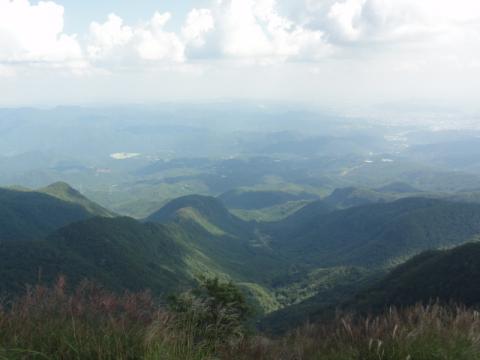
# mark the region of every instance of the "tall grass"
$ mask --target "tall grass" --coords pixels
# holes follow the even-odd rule
[[[419,305],[403,310],[391,309],[382,315],[374,317],[355,317],[351,315],[340,315],[333,321],[326,324],[308,324],[275,341],[260,337],[241,344],[239,348],[227,348],[223,358],[242,359],[277,360],[314,359],[319,360],[473,360],[480,359],[480,318],[478,312],[461,307],[444,307],[437,304],[427,306]]]
[[[67,292],[64,278],[60,278],[56,285],[50,288],[39,286],[30,289],[21,297],[9,303],[5,303],[0,309],[0,359],[120,359],[175,360],[253,360],[437,360],[480,360],[480,315],[475,311],[460,307],[445,307],[438,305],[423,306],[419,305],[403,310],[392,309],[382,315],[367,318],[339,314],[335,321],[323,324],[308,324],[280,338],[272,339],[259,335],[244,336],[244,332],[225,328],[225,316],[231,316],[225,308],[218,308],[214,323],[203,321],[206,309],[212,311],[211,305],[192,298],[188,311],[174,312],[165,309],[157,304],[148,292],[143,293],[116,295],[92,283],[85,282],[72,292]]]
[[[157,308],[149,292],[136,294],[128,293],[117,296],[92,283],[84,282],[72,293],[66,294],[64,278],[60,278],[53,288],[39,286],[29,289],[24,296],[5,306],[0,316],[0,358],[17,359],[31,358],[37,359],[134,359],[144,352],[144,340],[145,328],[152,323],[168,316]]]

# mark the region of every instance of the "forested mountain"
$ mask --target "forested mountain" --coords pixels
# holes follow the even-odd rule
[[[375,203],[382,203],[395,200],[397,198],[391,194],[388,194],[368,189],[353,187],[349,187],[345,188],[340,188],[335,190],[327,197],[323,201],[339,209],[346,208],[368,204]]]
[[[396,200],[397,194],[350,188],[335,191],[326,198],[309,203],[283,220],[274,222],[245,221],[230,213],[219,198],[197,195],[189,195],[172,200],[142,222],[130,218],[120,217],[98,205],[64,183],[57,183],[38,191],[5,189],[0,192],[3,216],[0,231],[3,237],[0,247],[0,275],[2,279],[1,292],[19,292],[27,283],[50,282],[63,273],[74,284],[85,278],[93,279],[114,290],[148,288],[161,295],[191,286],[200,276],[217,277],[239,283],[260,310],[267,312],[284,308],[267,319],[269,326],[276,327],[287,319],[292,324],[349,299],[366,288],[387,270],[425,250],[459,245],[476,238],[480,233],[480,205],[437,198],[407,197]],[[378,303],[375,297],[396,298],[394,274],[399,274],[400,266],[382,286],[363,297],[374,305]],[[424,299],[413,291],[412,296],[404,300]],[[409,294],[409,290],[400,289],[400,293]],[[413,262],[426,257],[422,255]]]
[[[308,200],[312,201],[318,199],[316,195],[303,192],[298,194],[279,191],[252,191],[238,189],[232,190],[222,194],[218,197],[228,209],[242,209],[249,210],[266,208],[286,203],[286,202]]]
[[[90,200],[68,184],[63,182],[56,182],[46,187],[38,189],[37,191],[42,193],[47,194],[64,201],[79,205],[86,209],[90,213],[96,216],[112,217],[116,215],[112,212]]]
[[[445,303],[463,304],[468,306],[480,305],[480,289],[477,285],[480,281],[480,243],[470,243],[448,250],[442,250],[428,251],[416,256],[393,270],[382,280],[368,289],[361,292],[350,305],[364,310],[374,309],[378,311],[390,306],[408,306],[420,302],[428,303],[438,301]]]
[[[150,216],[147,220],[165,224],[177,234],[177,238],[208,257],[222,271],[239,280],[261,282],[266,281],[276,272],[284,273],[280,266],[284,263],[274,249],[270,247],[258,230],[255,222],[246,222],[231,214],[218,199],[211,197],[194,195],[175,199]]]
[[[192,221],[204,225],[205,228],[213,233],[221,234],[225,229],[226,232],[234,234],[238,232],[243,232],[248,227],[247,223],[231,214],[219,200],[213,197],[196,195],[181,197],[173,200],[165,205],[159,210],[148,217],[147,221],[164,223],[171,222],[185,222]]]
[[[6,188],[0,189],[0,241],[40,240],[51,232],[59,228],[72,222],[81,220],[96,216],[112,216],[112,213],[106,210],[85,198],[65,184],[56,184],[38,191],[31,191],[27,189],[21,190],[15,190]]]
[[[427,249],[458,245],[470,240],[480,232],[480,204],[467,204],[437,199],[415,198],[407,198],[383,204],[372,204],[326,213],[322,209],[317,216],[310,216],[309,221],[298,226],[289,219],[284,220],[289,226],[280,226],[279,230],[270,228],[274,246],[291,259],[315,266],[334,266],[343,265],[366,266],[386,266],[400,261]]]
[[[19,291],[26,283],[33,284],[39,281],[51,282],[60,274],[66,275],[73,284],[85,278],[93,279],[112,289],[129,289],[134,290],[151,289],[158,294],[167,294],[192,283],[201,276],[215,276],[243,283],[247,290],[263,292],[262,285],[281,267],[281,262],[268,247],[259,242],[254,233],[253,223],[244,222],[230,214],[216,198],[193,196],[175,200],[151,217],[152,221],[142,223],[130,218],[119,217],[115,218],[97,217],[69,224],[44,237],[39,234],[31,240],[5,242],[0,244],[0,275],[2,279],[1,291]],[[153,223],[154,219],[162,220]]]
[[[167,229],[161,226],[152,224],[142,224],[130,218],[94,218],[74,223],[56,231],[41,241],[5,242],[0,245],[0,275],[2,279],[0,290],[4,291],[19,290],[26,284],[35,284],[39,282],[51,283],[61,274],[66,275],[70,282],[74,284],[86,278],[97,281],[110,288],[122,291],[122,289],[141,290],[149,288],[157,292],[180,287],[192,281],[184,262],[184,251],[172,238]]]
[[[480,306],[480,289],[477,284],[480,280],[480,243],[472,242],[446,250],[428,250],[417,255],[387,272],[375,272],[352,268],[343,271],[343,276],[337,277],[335,286],[330,289],[323,287],[313,296],[306,300],[279,310],[268,315],[261,320],[261,328],[270,332],[283,332],[294,326],[298,326],[308,321],[315,322],[330,319],[334,316],[335,312],[343,310],[354,313],[380,313],[393,307],[404,308],[418,304],[431,305],[436,302],[443,305]]]

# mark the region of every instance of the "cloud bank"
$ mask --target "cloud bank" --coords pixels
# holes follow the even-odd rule
[[[0,0],[0,61],[6,74],[5,67],[17,64],[40,63],[74,68],[80,64],[111,68],[128,67],[148,64],[185,63],[200,59],[223,60],[237,60],[244,63],[263,64],[293,61],[320,61],[356,47],[365,50],[371,45],[388,48],[420,44],[430,47],[452,45],[456,47],[468,36],[478,41],[480,12],[480,3],[469,0],[458,0],[454,3],[446,0],[307,0],[296,5],[302,16],[291,18],[286,14],[281,14],[279,10],[281,4],[275,0],[219,0],[209,8],[193,9],[188,13],[181,28],[166,30],[173,15],[168,12],[156,12],[148,21],[138,24],[125,24],[121,17],[115,14],[108,15],[103,22],[92,22],[85,34],[77,35],[64,33],[64,7],[52,1],[41,1],[36,5],[27,0]]]
[[[66,8],[59,4],[62,0],[34,2],[30,0],[0,0],[0,78],[11,87],[7,91],[16,90],[12,79],[31,76],[42,77],[44,83],[51,83],[50,79],[74,75],[85,89],[99,88],[85,80],[102,76],[117,76],[105,92],[115,92],[119,83],[134,82],[140,76],[153,80],[152,74],[159,74],[144,97],[157,92],[159,85],[168,88],[168,94],[190,92],[189,97],[202,96],[209,89],[217,96],[248,96],[262,92],[274,96],[283,91],[282,97],[305,97],[315,93],[317,97],[344,97],[363,99],[367,94],[372,98],[388,95],[392,98],[442,92],[443,97],[460,97],[463,92],[474,98],[476,80],[480,81],[480,2],[472,0],[309,0],[212,0],[209,6],[193,7],[183,14],[167,9],[159,9],[142,21],[128,24],[119,13],[101,14],[78,34],[67,33],[64,25]],[[89,91],[78,89],[78,98]],[[140,88],[144,83],[124,88]]]

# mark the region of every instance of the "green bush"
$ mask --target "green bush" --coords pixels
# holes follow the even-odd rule
[[[247,324],[252,312],[242,292],[231,282],[225,283],[216,278],[212,279],[201,279],[198,287],[192,290],[170,298],[170,309],[176,316],[180,328],[191,328],[195,329],[195,338],[201,341],[207,341],[211,343],[224,343],[229,341],[234,338],[241,338],[247,334],[248,330]]]

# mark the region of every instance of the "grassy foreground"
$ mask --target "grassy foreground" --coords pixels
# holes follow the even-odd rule
[[[403,310],[391,310],[378,317],[361,318],[348,315],[339,315],[336,320],[326,324],[308,324],[280,338],[272,339],[246,331],[242,326],[242,319],[247,313],[243,307],[234,306],[238,298],[214,283],[213,291],[226,301],[222,302],[210,301],[208,297],[184,296],[176,299],[175,306],[168,309],[158,306],[149,293],[115,295],[93,284],[85,282],[72,292],[65,292],[65,280],[61,278],[53,288],[39,286],[31,289],[23,296],[10,303],[5,303],[0,310],[0,359],[140,359],[183,360],[220,359],[301,360],[305,359],[358,360],[430,360],[434,359],[469,360],[480,359],[480,316],[477,312],[459,307],[425,306],[420,305]]]

